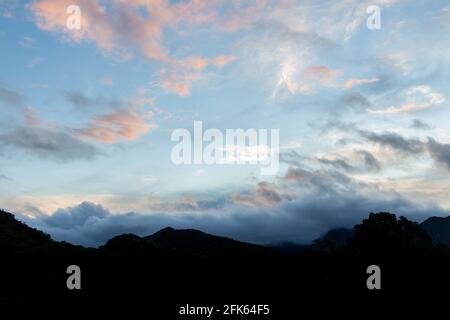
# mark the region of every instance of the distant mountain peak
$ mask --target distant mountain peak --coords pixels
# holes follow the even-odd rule
[[[450,216],[446,217],[431,217],[422,222],[420,225],[428,234],[432,239],[435,244],[440,242],[444,244],[450,244]]]

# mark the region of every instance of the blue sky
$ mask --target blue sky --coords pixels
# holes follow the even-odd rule
[[[0,2],[0,203],[4,208],[17,213],[30,223],[49,232],[55,237],[89,245],[97,245],[113,234],[131,231],[144,234],[165,226],[193,227],[254,242],[287,240],[301,242],[309,241],[331,227],[348,225],[368,214],[367,210],[390,211],[419,219],[432,215],[448,215],[450,183],[449,79],[450,71],[450,1],[375,0],[317,1],[269,0],[236,1],[58,0],[10,1]],[[261,176],[259,165],[175,165],[169,156],[175,144],[169,139],[174,129],[185,128],[192,131],[195,120],[203,121],[204,128],[231,129],[280,129],[280,167],[277,176]],[[368,5],[377,5],[381,11],[381,29],[371,30],[366,25]],[[78,5],[81,11],[81,28],[75,31],[67,27],[67,6]]]

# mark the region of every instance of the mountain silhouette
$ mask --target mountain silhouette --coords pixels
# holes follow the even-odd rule
[[[445,244],[450,245],[450,216],[448,217],[431,217],[427,219],[421,223],[421,227],[425,230],[432,239],[434,243],[441,243]]]
[[[168,227],[148,236],[125,234],[114,237],[98,248],[86,248],[52,240],[50,236],[19,221],[10,213],[0,210],[0,300],[30,300],[42,298],[58,300],[75,299],[86,301],[93,299],[104,299],[109,302],[140,301],[145,304],[151,299],[173,303],[177,301],[186,302],[186,296],[203,301],[213,296],[220,301],[226,301],[230,296],[241,301],[252,297],[258,301],[272,300],[281,303],[287,311],[287,304],[295,307],[296,296],[291,296],[286,293],[294,290],[299,295],[310,297],[335,297],[351,296],[358,300],[369,294],[365,285],[367,266],[375,264],[383,270],[383,296],[394,298],[400,295],[416,295],[421,292],[446,295],[450,294],[450,248],[442,243],[448,236],[448,219],[432,218],[421,224],[384,212],[371,214],[352,229],[333,229],[308,246],[289,243],[267,246],[250,244],[192,229],[179,230]],[[66,268],[71,265],[79,265],[83,275],[83,291],[68,291],[65,285],[67,277]]]
[[[351,239],[354,235],[354,230],[346,228],[336,228],[328,231],[322,238],[327,239],[334,242],[339,245],[345,245],[349,239]]]
[[[52,243],[51,237],[43,232],[29,227],[25,224],[17,221],[13,215],[0,209],[0,245],[1,251],[14,249],[16,250],[30,248],[37,248],[48,245]]]
[[[170,249],[193,253],[198,252],[206,253],[212,255],[237,255],[247,257],[254,255],[272,253],[270,249],[261,246],[245,243],[228,238],[211,235],[195,229],[178,230],[168,227],[142,239],[154,244],[160,248]]]

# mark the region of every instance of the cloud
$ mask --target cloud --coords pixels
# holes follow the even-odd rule
[[[255,190],[248,194],[242,194],[236,193],[231,196],[232,200],[236,204],[238,204],[250,207],[274,207],[280,202],[284,199],[288,198],[287,196],[280,193],[275,184],[266,182],[259,182]]]
[[[15,91],[9,89],[5,87],[0,87],[0,103],[4,104],[5,105],[10,105],[14,107],[21,108],[25,107],[26,106],[25,101],[25,96]]]
[[[35,46],[35,40],[33,38],[29,37],[25,36],[27,37],[23,37],[22,40],[19,41],[19,45],[26,48],[34,48]]]
[[[327,1],[326,4],[318,5],[316,1],[279,1],[271,13],[270,18],[281,23],[289,28],[293,30],[311,33],[319,33],[319,35],[337,42],[344,43],[351,39],[355,33],[365,22],[367,18],[366,8],[370,5],[377,5],[381,7],[387,7],[396,3],[399,0],[371,0],[367,1],[357,0],[349,0],[339,2]],[[351,8],[351,13],[348,12]]]
[[[66,39],[77,42],[86,41],[93,42],[104,52],[116,54],[120,57],[129,58],[135,50],[139,50],[146,58],[160,62],[169,70],[165,75],[169,78],[164,78],[161,82],[161,86],[169,91],[185,96],[189,94],[188,88],[193,80],[198,77],[190,74],[194,71],[199,72],[208,66],[221,68],[233,61],[235,57],[224,55],[220,55],[210,58],[197,57],[175,58],[163,44],[164,29],[181,26],[209,24],[225,32],[224,23],[228,20],[219,14],[227,5],[227,1],[192,1],[173,3],[167,0],[151,1],[127,1],[115,0],[104,6],[99,0],[36,0],[28,6],[35,17],[37,26],[44,30],[59,33]],[[75,4],[81,7],[81,28],[72,30],[66,27],[68,16],[66,12],[67,7]],[[236,22],[249,11],[255,10],[258,6],[250,2],[244,8],[237,5],[232,5],[233,9],[227,13],[233,16]]]
[[[349,89],[351,89],[353,86],[358,85],[371,83],[379,81],[379,78],[373,78],[369,79],[350,79],[345,82],[344,87],[344,88]]]
[[[12,147],[20,150],[28,154],[42,158],[60,161],[68,161],[80,159],[89,161],[101,153],[93,146],[77,139],[67,133],[60,131],[35,127],[28,128],[26,127],[19,127],[9,132],[0,134],[0,147]]]
[[[38,64],[44,61],[45,59],[46,58],[39,57],[35,57],[31,59],[27,65],[28,68],[32,68]]]
[[[189,57],[185,59],[177,61],[173,64],[173,68],[170,70],[162,69],[160,73],[161,79],[160,86],[166,90],[177,94],[184,97],[190,95],[190,88],[193,82],[203,77],[201,71],[212,65],[217,68],[222,68],[235,60],[234,56],[221,55],[212,58],[196,57]]]
[[[210,62],[210,63],[219,68],[222,68],[229,64],[233,62],[236,58],[235,56],[227,55],[221,55],[213,58],[212,59]]]
[[[123,101],[119,99],[110,98],[106,98],[102,96],[90,97],[81,92],[77,91],[64,91],[64,97],[73,105],[82,108],[86,108],[90,107],[92,108],[101,106],[109,108],[117,108],[122,107],[127,104],[127,101]]]
[[[441,143],[430,137],[428,137],[427,141],[423,141],[413,138],[409,139],[403,137],[398,134],[389,132],[380,134],[363,130],[359,130],[359,132],[363,137],[372,142],[385,147],[388,147],[394,150],[410,156],[424,154],[428,152],[431,157],[439,163],[444,165],[446,169],[450,170],[450,144]]]
[[[432,128],[426,123],[417,119],[413,119],[413,120],[410,127],[416,129],[428,130]]]
[[[25,124],[29,126],[37,126],[41,124],[41,120],[39,120],[36,116],[36,109],[35,109],[31,107],[28,107],[23,110],[24,120],[25,120]]]
[[[37,26],[43,30],[57,32],[65,35],[70,39],[78,42],[85,39],[93,41],[101,48],[105,50],[110,50],[117,46],[114,32],[115,26],[108,19],[108,15],[105,9],[96,0],[92,1],[86,0],[79,0],[75,2],[70,0],[60,0],[58,1],[50,0],[33,1],[29,6],[35,16]],[[67,28],[67,18],[68,20],[67,8],[74,4],[82,8],[82,24],[80,30]],[[115,18],[120,19],[121,17],[110,15],[111,19]]]
[[[106,114],[94,117],[90,123],[86,128],[78,130],[79,137],[96,141],[97,142],[110,144],[125,140],[129,141],[138,139],[141,136],[149,131],[150,129],[155,127],[155,125],[150,125],[145,121],[153,118],[153,113],[151,112],[142,113],[131,109],[125,109],[123,108],[114,110]]]
[[[9,89],[5,87],[0,87],[0,104],[3,104],[9,107],[10,106],[20,111],[24,120],[25,124],[33,126],[37,125],[41,122],[36,116],[36,109],[26,105],[26,97],[22,94],[13,90]]]
[[[264,244],[282,241],[292,241],[300,243],[307,243],[323,234],[331,228],[340,227],[349,227],[359,222],[371,212],[388,211],[418,220],[434,215],[447,216],[449,212],[438,207],[413,203],[392,191],[381,191],[375,186],[356,181],[344,175],[331,171],[310,171],[299,168],[290,167],[280,184],[264,183],[257,185],[255,193],[245,193],[239,197],[233,197],[238,200],[218,209],[196,211],[195,207],[199,205],[197,201],[183,212],[121,213],[113,213],[104,207],[96,204],[85,202],[80,205],[57,210],[50,216],[39,214],[34,217],[19,216],[26,222],[51,234],[53,238],[90,246],[99,246],[114,236],[125,233],[134,233],[143,237],[167,226],[178,228],[195,228],[214,234],[230,237],[243,241]],[[281,196],[291,189],[296,191],[288,196]]]
[[[288,64],[284,66],[280,78],[276,87],[281,87],[285,86],[291,94],[299,93],[306,94],[316,94],[316,87],[320,86],[327,87],[336,87],[335,80],[340,74],[341,70],[332,69],[325,66],[319,65],[308,66],[299,73],[297,73],[297,67]]]
[[[191,72],[179,72],[175,71],[167,72],[167,70],[162,70],[160,74],[161,76],[161,80],[160,84],[166,91],[178,94],[180,96],[185,97],[190,95],[190,87],[193,82],[198,79],[199,75]]]
[[[364,130],[359,130],[359,133],[365,138],[370,141],[403,153],[411,155],[420,154],[424,152],[425,148],[424,142],[416,139],[407,139],[396,133],[388,132],[380,134]]]
[[[441,94],[436,92],[432,92],[430,86],[415,86],[409,88],[404,94],[406,102],[400,105],[396,106],[391,106],[385,109],[379,110],[368,109],[368,112],[372,114],[393,114],[410,112],[423,110],[428,109],[445,102],[445,97]]]
[[[317,159],[320,163],[334,167],[337,169],[342,169],[342,170],[350,172],[354,170],[355,168],[349,164],[348,163],[346,160],[342,159],[333,159],[319,158]]]
[[[74,105],[76,106],[85,107],[93,105],[94,103],[92,100],[83,94],[79,92],[75,92],[71,91],[73,92],[66,92],[65,95],[66,99]]]
[[[106,217],[111,213],[106,209],[101,206],[88,202],[84,202],[79,205],[74,207],[70,207],[65,209],[59,209],[54,212],[50,217],[46,216],[42,218],[43,222],[50,227],[55,227],[59,228],[66,229],[76,228],[84,225],[89,223],[95,219],[101,219]]]
[[[381,165],[379,161],[377,160],[373,154],[368,151],[364,150],[360,150],[356,152],[363,157],[365,165],[368,170],[378,171],[381,169]]]
[[[0,180],[12,180],[7,176],[5,175],[0,172]]]
[[[449,171],[450,169],[450,144],[443,144],[436,141],[432,138],[428,137],[428,149],[431,155],[435,160],[444,165]]]
[[[362,111],[366,112],[366,109],[371,106],[371,104],[367,98],[365,96],[358,92],[350,92],[352,93],[347,93],[342,96],[339,100],[339,105],[342,105],[353,110],[357,112],[361,112]]]
[[[318,81],[321,85],[325,86],[329,86],[332,85],[334,80],[341,72],[340,70],[331,69],[325,66],[319,66],[312,66],[308,67],[303,70],[305,78],[308,80],[313,80]]]

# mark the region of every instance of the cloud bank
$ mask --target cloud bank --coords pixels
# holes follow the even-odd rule
[[[194,228],[210,233],[259,244],[266,244],[283,241],[289,241],[307,244],[332,228],[341,227],[350,227],[359,222],[371,212],[388,211],[417,220],[421,220],[432,215],[447,216],[450,212],[433,205],[413,203],[390,189],[382,191],[375,185],[358,181],[338,172],[321,170],[311,171],[291,166],[286,174],[276,183],[259,183],[254,190],[248,190],[238,194],[234,194],[218,208],[216,203],[191,200],[197,205],[179,211],[167,212],[155,211],[148,213],[131,212],[127,213],[113,213],[103,206],[88,202],[75,206],[57,210],[52,215],[38,214],[32,218],[20,215],[22,220],[52,235],[54,239],[67,241],[88,246],[99,246],[114,236],[125,233],[133,233],[143,236],[151,234],[167,226],[178,228]]]

